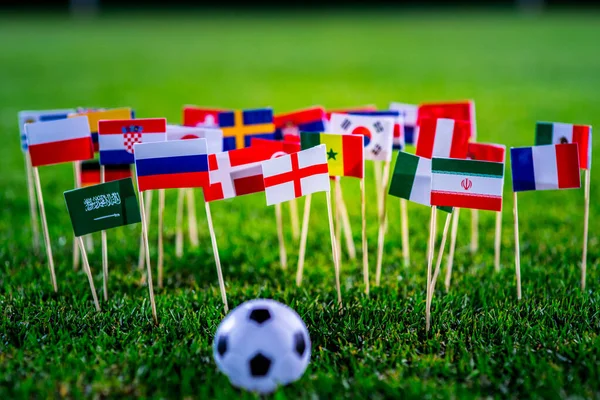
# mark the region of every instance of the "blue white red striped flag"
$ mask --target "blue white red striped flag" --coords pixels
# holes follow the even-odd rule
[[[192,139],[184,141],[173,141],[135,144],[135,161],[139,192],[156,189],[209,187],[208,158],[207,144],[205,139]]]

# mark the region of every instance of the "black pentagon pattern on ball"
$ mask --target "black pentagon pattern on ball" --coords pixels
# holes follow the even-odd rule
[[[249,362],[250,366],[250,374],[254,377],[262,377],[267,375],[269,371],[271,364],[271,360],[260,353],[258,353],[252,358],[251,358]]]
[[[227,351],[228,347],[228,339],[227,335],[220,335],[217,340],[217,352],[222,358]]]
[[[271,317],[270,311],[266,308],[256,308],[251,311],[249,315],[249,319],[256,322],[256,323],[261,324],[270,319]]]
[[[306,341],[303,332],[299,331],[294,334],[294,349],[298,356],[303,357],[304,354],[306,349]]]

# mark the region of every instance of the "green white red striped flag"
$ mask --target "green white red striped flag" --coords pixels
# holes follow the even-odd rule
[[[502,211],[502,197],[504,178],[504,163],[444,158],[432,158],[432,165],[431,205],[498,211]]]

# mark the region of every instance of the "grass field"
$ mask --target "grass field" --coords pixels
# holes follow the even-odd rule
[[[508,14],[387,14],[234,16],[202,15],[125,16],[75,21],[24,15],[0,17],[0,205],[0,398],[89,397],[144,397],[231,398],[252,395],[234,390],[212,361],[212,337],[223,315],[201,196],[197,193],[201,245],[178,260],[174,254],[175,192],[167,193],[165,288],[156,290],[160,325],[153,325],[145,286],[141,286],[137,265],[139,226],[109,231],[110,299],[96,314],[85,275],[72,269],[72,232],[61,193],[74,185],[71,165],[42,168],[41,174],[60,292],[53,294],[44,253],[32,253],[24,171],[17,133],[17,111],[25,109],[131,105],[140,117],[164,116],[178,124],[183,104],[231,107],[273,106],[279,112],[319,103],[329,108],[372,103],[385,108],[390,101],[417,102],[470,98],[476,99],[479,140],[504,143],[510,146],[532,144],[536,119],[599,124],[600,93],[600,15],[568,14],[533,18]],[[231,307],[256,297],[271,297],[294,307],[307,323],[313,343],[312,362],[302,380],[277,392],[276,398],[372,397],[457,398],[484,397],[597,398],[600,394],[600,325],[598,281],[599,179],[592,177],[588,287],[584,293],[579,288],[584,191],[526,193],[520,196],[523,301],[516,302],[513,245],[511,179],[506,179],[502,264],[501,273],[493,273],[493,213],[481,213],[479,253],[469,253],[469,213],[462,214],[453,285],[447,295],[439,283],[433,303],[432,331],[425,334],[425,254],[429,209],[410,205],[411,267],[402,266],[398,200],[389,198],[390,226],[385,247],[383,285],[364,296],[360,261],[342,260],[344,315],[337,313],[324,198],[315,196],[304,285],[299,290],[294,283],[297,249],[286,226],[290,270],[279,269],[273,209],[265,207],[262,194],[215,204],[212,208]],[[360,239],[359,183],[349,180],[344,187],[357,244]],[[374,274],[377,228],[375,207],[369,207],[369,247]],[[97,288],[102,288],[99,237],[95,237],[96,250],[90,258]],[[151,225],[151,246],[156,250],[156,208]],[[369,179],[369,202],[374,205],[373,179]]]

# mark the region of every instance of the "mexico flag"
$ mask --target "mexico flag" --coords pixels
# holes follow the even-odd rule
[[[470,132],[471,122],[442,118],[427,118],[419,120],[418,133],[418,137],[416,147],[416,155],[428,158],[452,158],[463,159],[467,157]]]
[[[592,135],[592,127],[589,125],[578,125],[562,123],[538,122],[536,125],[536,130],[535,145],[541,145],[574,143],[578,143],[579,153],[579,164],[581,169],[591,169]]]
[[[323,144],[326,146],[327,161],[330,176],[346,176],[355,177],[361,179],[364,177],[364,164],[363,143],[364,137],[360,135],[349,135],[301,132],[301,146],[303,150]]]
[[[432,165],[431,205],[436,206],[445,206],[495,211],[502,211],[502,195],[504,179],[504,163],[469,160],[461,160],[445,158],[432,158]]]

